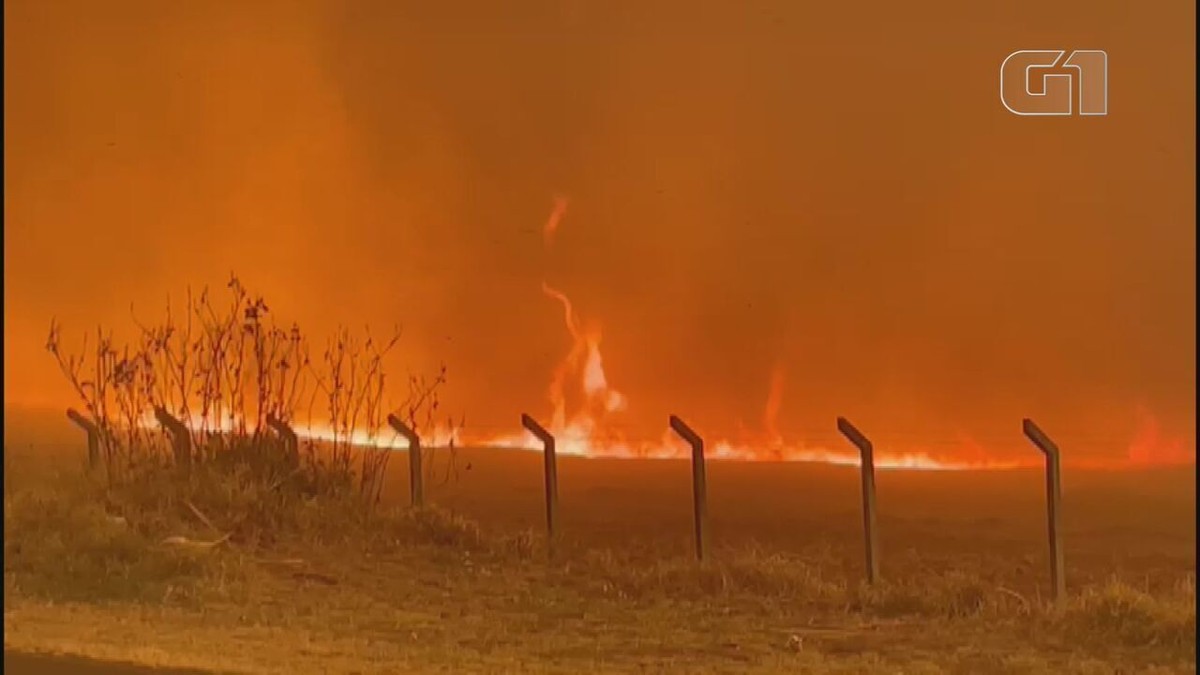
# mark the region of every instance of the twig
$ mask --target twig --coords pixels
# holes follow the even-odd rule
[[[313,572],[296,572],[291,576],[298,580],[304,580],[317,582],[326,585],[338,585],[338,580],[332,576]]]
[[[201,541],[193,540],[183,536],[171,536],[164,539],[161,543],[164,545],[169,545],[190,548],[196,550],[206,550],[214,548],[219,545],[226,542],[234,533],[230,531],[220,538],[212,541]]]
[[[259,564],[270,565],[293,566],[303,566],[307,564],[305,560],[297,558],[277,559],[260,559],[256,558],[252,560]]]
[[[215,534],[220,535],[221,531],[189,500],[184,499],[184,504],[195,516]]]
[[[272,492],[280,488],[284,483],[303,472],[303,467],[297,467],[280,478],[269,487],[268,491]]]
[[[1021,603],[1023,607],[1028,608],[1029,606],[1029,602],[1025,597],[1013,590],[1001,586],[997,587],[997,591],[1003,593],[1016,599]]]

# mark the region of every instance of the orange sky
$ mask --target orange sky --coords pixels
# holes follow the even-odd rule
[[[449,365],[448,403],[479,428],[515,428],[520,411],[545,412],[549,375],[570,346],[560,307],[540,293],[543,280],[568,294],[582,316],[601,322],[607,376],[631,401],[627,423],[656,435],[673,411],[715,431],[760,423],[774,366],[787,372],[777,427],[789,434],[832,429],[836,414],[895,438],[1016,443],[1023,415],[1099,454],[1124,452],[1144,409],[1191,448],[1195,438],[1195,3],[1186,2],[913,2],[907,3],[693,2],[111,2],[5,2],[5,401],[10,406],[64,405],[72,397],[43,347],[52,315],[74,340],[98,322],[126,329],[131,311],[157,319],[169,294],[226,280],[231,269],[266,295],[277,314],[321,338],[339,323],[407,328],[396,371]],[[1006,112],[998,97],[998,65],[1014,49],[1105,49],[1109,55],[1110,115],[1099,118],[1021,118]],[[542,228],[559,194],[570,198],[551,252],[542,249]]]

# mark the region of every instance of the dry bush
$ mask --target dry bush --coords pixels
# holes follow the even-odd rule
[[[58,476],[44,489],[9,490],[6,452],[5,528],[6,588],[61,597],[139,597],[211,572],[211,564],[227,564],[219,551],[229,544],[244,552],[283,543],[365,548],[419,542],[468,547],[481,539],[475,525],[432,510],[413,514],[379,505],[391,448],[373,446],[389,413],[421,434],[433,429],[446,372],[443,366],[434,378],[411,377],[399,406],[389,407],[385,361],[401,335],[398,329],[381,341],[367,327],[361,335],[340,328],[317,356],[297,324],[278,326],[267,302],[231,277],[222,294],[189,292],[182,312],[168,304],[164,319],[155,324],[135,320],[136,338],[119,346],[109,331],[98,327],[75,353],[63,348],[59,323],[52,322],[47,347],[81,400],[82,421],[93,426],[98,453],[94,472]],[[314,441],[314,426],[328,428],[328,439]],[[306,415],[307,429],[295,425]]]
[[[398,329],[381,341],[367,328],[362,337],[340,328],[315,358],[308,339],[296,324],[279,326],[265,299],[248,291],[234,275],[225,286],[225,297],[219,298],[205,289],[197,297],[189,291],[182,313],[168,305],[164,320],[154,325],[136,321],[139,337],[130,344],[115,345],[111,332],[98,327],[90,348],[88,335],[80,352],[71,354],[62,348],[60,324],[52,322],[47,347],[79,397],[87,419],[96,426],[100,465],[110,490],[120,488],[136,501],[148,495],[168,500],[163,490],[185,489],[192,496],[215,493],[204,486],[225,480],[226,506],[236,511],[250,508],[234,502],[259,500],[259,510],[292,494],[313,497],[356,497],[372,509],[378,503],[391,450],[374,446],[389,411],[421,433],[432,429],[439,406],[439,390],[446,381],[444,366],[433,379],[411,377],[406,399],[394,410],[387,409],[385,359],[401,337]],[[293,432],[302,407],[308,420],[308,440],[303,442]],[[331,436],[326,443],[312,441],[313,424],[324,425]]]
[[[40,489],[26,487],[5,493],[4,524],[5,597],[40,596],[63,600],[112,600],[116,599],[158,601],[170,588],[182,589],[177,598],[187,595],[191,583],[202,577],[209,561],[184,551],[162,546],[107,510],[104,502],[95,498],[86,488],[57,481]]]
[[[727,551],[717,559],[698,564],[692,559],[676,555],[662,556],[637,551],[589,550],[574,554],[573,559],[562,567],[559,579],[564,584],[580,587],[589,594],[638,602],[669,599],[698,601],[752,596],[762,599],[799,599],[809,607],[838,608],[844,605],[845,584],[823,570],[819,561],[805,557],[768,553],[756,548]]]
[[[1060,607],[1053,608],[1045,617],[1046,622],[1069,634],[1077,642],[1133,648],[1150,648],[1182,652],[1194,660],[1196,645],[1196,601],[1194,576],[1178,583],[1169,593],[1152,595],[1117,579],[1112,579],[1100,586],[1085,589]]]

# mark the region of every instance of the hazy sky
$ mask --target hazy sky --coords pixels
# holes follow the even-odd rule
[[[712,430],[759,424],[773,366],[787,370],[781,430],[829,429],[838,413],[883,433],[940,439],[1014,437],[1026,414],[1066,436],[1128,439],[1143,409],[1190,444],[1195,439],[1195,5],[1191,2],[915,2],[901,3],[613,1],[241,3],[26,0],[5,2],[5,403],[61,406],[72,398],[43,346],[52,315],[75,341],[98,322],[129,327],[130,307],[149,319],[189,286],[222,285],[232,270],[266,296],[278,315],[321,337],[339,323],[407,328],[396,371],[449,365],[448,403],[480,427],[515,426],[518,412],[543,412],[550,371],[569,346],[560,309],[539,292],[543,279],[568,294],[581,314],[602,324],[609,380],[631,400],[629,424],[655,430],[675,411]],[[998,66],[1012,50],[1037,48],[1108,50],[1109,116],[1031,119],[1007,113],[999,99]],[[542,248],[541,228],[559,194],[571,201],[551,252]]]

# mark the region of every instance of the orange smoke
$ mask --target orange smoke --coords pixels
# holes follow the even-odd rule
[[[569,201],[564,197],[559,196],[555,200],[552,212],[543,228],[543,240],[547,250],[552,244],[553,238],[564,215]]]
[[[600,347],[601,329],[595,320],[584,325],[567,295],[543,282],[542,293],[562,305],[565,325],[572,345],[552,374],[549,390],[551,413],[549,430],[556,438],[559,453],[590,457],[682,458],[690,454],[687,445],[666,429],[660,439],[635,442],[625,438],[612,422],[629,405],[626,397],[611,386],[604,369]],[[706,456],[716,459],[745,460],[804,461],[856,465],[861,461],[856,451],[847,445],[834,449],[786,441],[777,426],[783,402],[785,371],[781,363],[771,370],[760,433],[744,432],[740,441],[722,439],[707,443]],[[1044,460],[1033,450],[1019,458],[996,459],[974,440],[961,436],[954,459],[937,458],[925,452],[896,452],[884,447],[876,450],[875,464],[881,468],[904,468],[933,470],[1018,468],[1041,465]],[[1141,430],[1129,452],[1129,462],[1078,462],[1094,468],[1116,468],[1120,466],[1193,462],[1194,454],[1187,453],[1182,440],[1162,438],[1156,421],[1146,411],[1141,412]],[[531,433],[465,440],[472,445],[518,448],[539,447]],[[547,248],[566,214],[567,199],[559,197],[544,228]]]
[[[777,448],[783,444],[783,438],[777,428],[777,420],[782,404],[784,381],[784,371],[782,365],[776,365],[771,374],[770,387],[764,411],[763,424],[767,439],[771,446]]]
[[[1189,452],[1182,438],[1169,438],[1164,436],[1158,421],[1147,409],[1139,407],[1137,411],[1138,430],[1129,448],[1128,459],[1130,464],[1138,466],[1188,465],[1194,463],[1196,458],[1194,449]]]
[[[571,347],[552,373],[548,394],[551,411],[549,430],[556,438],[558,451],[563,454],[591,457],[675,458],[689,456],[688,446],[666,429],[660,439],[638,442],[630,441],[610,422],[628,407],[628,398],[611,386],[604,370],[600,348],[601,332],[599,324],[593,320],[584,325],[567,295],[543,281],[542,293],[562,306],[565,326],[571,341]],[[859,458],[853,448],[834,449],[786,443],[776,424],[782,406],[785,375],[782,363],[772,369],[760,433],[746,433],[740,442],[723,439],[708,443],[706,456],[716,459],[745,460],[807,461],[857,465]],[[1020,463],[992,461],[982,455],[963,462],[939,460],[924,453],[898,453],[883,451],[876,456],[876,465],[882,468],[953,469],[1016,467]],[[533,448],[539,445],[531,433],[464,440],[471,445],[517,448]],[[548,248],[566,213],[567,199],[559,197],[544,228],[544,242]]]
[[[628,398],[612,386],[605,370],[600,347],[602,334],[599,321],[582,319],[568,296],[543,280],[542,293],[561,305],[570,347],[552,372],[547,393],[550,410],[549,430],[556,439],[558,452],[573,456],[631,458],[686,458],[691,449],[667,428],[659,439],[632,441],[620,431],[619,417],[629,406]],[[742,430],[739,439],[706,440],[706,458],[748,461],[800,461],[858,465],[861,457],[847,441],[834,449],[787,440],[777,427],[784,397],[785,371],[782,363],[777,363],[770,372],[761,430]],[[920,452],[898,452],[886,447],[876,448],[875,465],[883,469],[959,470],[1002,469],[1042,466],[1044,459],[1033,449],[1017,458],[997,459],[974,439],[960,434],[951,458]],[[1154,416],[1146,409],[1138,409],[1138,430],[1125,458],[1095,461],[1066,454],[1063,461],[1087,468],[1103,469],[1192,464],[1196,457],[1181,438],[1166,437]],[[450,445],[528,449],[540,446],[529,432],[509,435],[464,438],[461,429],[440,427],[421,431],[426,447]],[[300,437],[325,441],[338,439],[362,446],[404,449],[407,441],[384,430],[355,429],[349,436],[334,433],[323,424],[294,429]],[[544,228],[544,243],[548,248],[566,213],[567,199],[557,198]],[[155,426],[150,416],[142,423]]]

